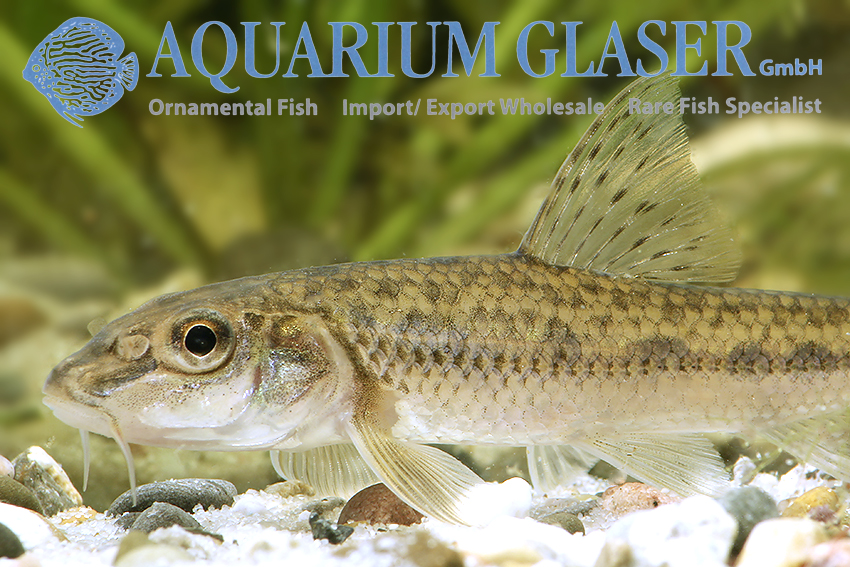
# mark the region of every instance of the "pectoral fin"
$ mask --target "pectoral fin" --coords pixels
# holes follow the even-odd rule
[[[282,478],[301,480],[311,485],[319,495],[333,495],[349,498],[361,489],[380,481],[352,444],[339,444],[320,447],[301,452],[271,451],[272,466]]]
[[[436,448],[402,441],[390,437],[388,433],[366,420],[356,420],[347,429],[351,439],[363,458],[386,485],[391,490],[405,502],[423,514],[445,522],[468,525],[467,514],[464,509],[469,492],[476,486],[485,482],[452,456]]]
[[[608,438],[599,438],[587,443],[577,444],[577,446],[640,480],[658,487],[667,488],[683,496],[695,494],[719,495],[730,486],[723,462],[711,443],[700,434],[676,434],[636,433]]]

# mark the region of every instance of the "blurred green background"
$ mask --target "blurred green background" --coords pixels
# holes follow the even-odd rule
[[[711,194],[740,237],[746,255],[738,286],[850,295],[850,127],[847,104],[850,83],[850,3],[840,0],[753,2],[622,1],[603,3],[523,2],[255,1],[251,2],[74,0],[0,3],[0,415],[0,453],[11,459],[30,444],[44,445],[81,486],[81,460],[77,432],[54,419],[40,401],[40,386],[52,366],[87,341],[89,322],[112,319],[157,294],[239,276],[340,261],[508,251],[516,248],[560,163],[593,116],[463,116],[454,120],[424,114],[370,119],[341,116],[342,98],[354,102],[403,102],[420,98],[473,102],[521,97],[531,101],[606,101],[629,81],[612,60],[605,66],[610,78],[564,79],[563,21],[580,21],[577,50],[580,70],[601,56],[612,20],[619,24],[630,59],[655,60],[636,41],[637,26],[651,18],[668,22],[667,38],[659,40],[673,57],[673,20],[744,20],[753,36],[745,52],[754,71],[761,60],[823,59],[822,77],[742,77],[732,63],[733,76],[688,78],[681,85],[685,95],[722,101],[730,96],[749,101],[798,96],[822,100],[823,115],[736,117],[720,115],[687,116],[695,161]],[[430,21],[459,21],[473,46],[484,22],[496,20],[497,78],[465,77],[456,55],[457,78],[444,78],[446,31],[438,32],[437,69],[429,79],[409,79],[400,72],[397,26],[390,28],[390,78],[309,79],[304,61],[295,66],[300,79],[251,79],[244,71],[241,21],[258,21],[257,68],[265,72],[274,66],[273,20],[288,22],[281,30],[281,75],[303,20],[308,22],[325,71],[330,72],[331,21],[358,21],[371,30],[370,42],[360,51],[368,69],[376,70],[376,21],[414,21],[413,67],[421,72],[430,68]],[[141,60],[139,85],[103,114],[86,118],[81,130],[64,121],[21,74],[30,53],[45,36],[72,16],[88,16],[112,26]],[[255,489],[275,480],[264,454],[199,454],[134,447],[140,482],[175,476],[220,476]],[[189,51],[194,30],[211,19],[226,22],[239,39],[239,59],[224,82],[241,88],[230,96],[219,93],[192,67]],[[148,102],[223,102],[308,97],[319,106],[319,116],[203,117],[151,116]],[[96,437],[88,503],[100,509],[127,486],[121,453],[107,440]],[[556,37],[549,40],[539,27],[528,49],[534,67],[543,65],[538,49],[560,48],[555,75],[540,80],[525,75],[516,63],[515,40],[523,26],[535,20],[555,21]],[[170,78],[171,62],[160,62],[161,79],[148,78],[166,20],[172,22],[191,78]],[[205,51],[211,70],[223,59],[224,47],[213,27],[206,36]],[[714,26],[702,40],[703,57],[714,70]]]

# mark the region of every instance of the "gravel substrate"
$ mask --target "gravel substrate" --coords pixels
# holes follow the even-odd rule
[[[281,490],[277,485],[268,492],[248,490],[220,508],[198,504],[191,513],[192,523],[176,513],[159,514],[180,524],[165,528],[128,531],[122,515],[99,513],[87,507],[71,508],[46,519],[35,512],[7,504],[0,504],[0,522],[18,535],[27,553],[16,559],[19,565],[63,566],[103,566],[196,565],[220,567],[274,565],[312,566],[355,565],[434,567],[495,565],[507,567],[516,565],[611,567],[618,565],[651,566],[728,565],[741,548],[737,566],[774,566],[793,556],[798,564],[831,565],[850,550],[843,513],[847,496],[842,486],[798,465],[780,479],[766,474],[755,475],[747,489],[738,488],[719,499],[697,496],[683,500],[635,482],[612,488],[607,482],[586,475],[558,495],[536,496],[526,518],[495,514],[486,527],[455,526],[427,519],[409,526],[355,522],[351,527],[336,524],[344,501],[307,495],[309,490]],[[794,517],[776,518],[776,503],[794,504]],[[739,533],[752,530],[749,539]],[[196,488],[196,481],[183,484]]]

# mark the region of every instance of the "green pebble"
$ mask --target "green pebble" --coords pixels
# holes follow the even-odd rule
[[[7,476],[0,476],[0,502],[9,504],[29,509],[38,513],[44,515],[44,511],[42,506],[34,492],[22,484]]]
[[[14,559],[24,554],[25,550],[20,540],[14,532],[5,525],[0,522],[0,558],[7,558]]]
[[[585,534],[585,529],[582,522],[580,520],[576,515],[565,512],[555,512],[539,519],[540,522],[560,527],[572,534],[578,533]]]
[[[762,521],[779,516],[775,501],[767,493],[755,487],[746,486],[731,490],[718,499],[719,502],[730,515],[734,517],[738,525],[738,531],[731,550],[731,555],[737,555],[741,550],[747,538],[755,525]]]

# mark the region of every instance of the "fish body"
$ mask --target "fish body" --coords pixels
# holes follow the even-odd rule
[[[158,298],[103,328],[86,347],[56,367],[45,385],[45,401],[59,418],[80,429],[114,437],[128,456],[127,443],[221,450],[271,449],[281,476],[309,481],[322,492],[347,494],[379,480],[419,511],[443,520],[468,524],[467,498],[482,481],[458,461],[427,442],[527,446],[532,482],[544,490],[602,458],[643,480],[681,492],[720,493],[727,485],[722,462],[703,432],[761,435],[834,475],[850,478],[848,404],[850,400],[850,303],[848,299],[693,285],[733,278],[740,258],[729,233],[718,226],[690,161],[680,117],[627,114],[628,96],[673,101],[679,92],[671,77],[638,80],[616,97],[564,162],[542,207],[517,252],[505,255],[394,260],[310,268],[226,282]]]
[[[617,430],[666,433],[710,431],[751,432],[798,420],[800,415],[844,410],[850,402],[850,303],[848,299],[659,283],[546,264],[519,254],[496,256],[410,260],[345,265],[281,278],[270,287],[294,306],[319,316],[355,362],[364,384],[383,405],[390,401],[396,414],[388,425],[394,437],[414,442],[515,445],[519,446],[572,444]]]
[[[80,128],[83,117],[99,114],[113,105],[123,96],[124,89],[133,90],[138,82],[138,60],[134,52],[121,58],[124,48],[123,39],[110,27],[96,20],[80,17],[67,20],[47,36],[33,51],[23,71],[23,77],[45,96],[59,115]]]

